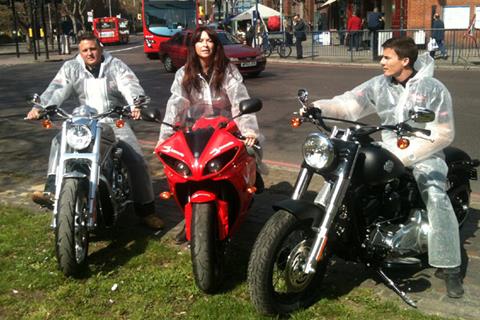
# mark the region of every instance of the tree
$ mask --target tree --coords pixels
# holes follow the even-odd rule
[[[72,23],[73,31],[75,35],[78,33],[78,26],[81,26],[82,30],[86,31],[86,25],[85,21],[86,21],[87,8],[90,4],[90,0],[63,0],[62,8],[64,12],[70,19]]]

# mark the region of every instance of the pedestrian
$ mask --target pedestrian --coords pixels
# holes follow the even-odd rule
[[[119,59],[104,51],[97,38],[90,31],[79,36],[79,54],[73,59],[66,61],[62,66],[55,77],[40,97],[41,104],[59,106],[74,93],[78,99],[81,105],[87,105],[95,109],[100,113],[106,112],[110,107],[136,103],[134,98],[145,95],[144,91],[132,70]],[[103,123],[109,125],[122,145],[124,161],[127,167],[129,177],[135,177],[131,182],[134,207],[137,214],[142,217],[145,224],[154,229],[161,229],[164,224],[161,218],[156,215],[152,182],[141,148],[133,132],[127,122],[123,128],[117,128],[112,121]],[[60,133],[52,141],[48,169],[48,173],[44,191],[35,191],[32,196],[32,200],[40,205],[51,206],[55,197],[55,177],[58,160]],[[27,115],[27,119],[38,119],[40,110],[34,106]],[[132,111],[132,116],[135,120],[140,118],[140,108],[134,107]]]
[[[441,19],[439,13],[435,13],[434,15],[434,19],[432,25],[432,38],[435,39],[437,45],[440,52],[441,56],[443,59],[447,59],[448,57],[444,42],[445,36],[445,30],[444,23]],[[429,52],[431,56],[434,57],[435,53],[435,49]]]
[[[445,162],[443,149],[452,143],[454,136],[454,121],[451,96],[446,86],[433,77],[434,61],[427,52],[418,58],[418,47],[410,37],[388,39],[382,46],[384,50],[380,63],[383,69],[383,73],[332,99],[315,101],[313,105],[322,110],[322,115],[351,120],[356,120],[375,113],[379,116],[383,125],[393,125],[408,119],[408,112],[418,107],[427,108],[435,113],[435,121],[423,125],[432,132],[430,136],[434,142],[410,136],[410,146],[405,149],[398,149],[396,135],[385,131],[382,135],[382,145],[398,157],[406,167],[411,168],[427,210],[430,227],[428,238],[428,257],[430,265],[438,268],[436,275],[445,279],[448,297],[459,298],[464,294],[460,271],[461,260],[460,249],[459,226],[446,190],[448,168]]]
[[[372,51],[372,55],[374,59],[378,59],[378,31],[384,28],[384,21],[382,13],[380,13],[377,7],[374,7],[373,11],[367,14],[367,27],[369,31],[369,36],[371,44],[370,46]]]
[[[357,11],[356,10],[348,20],[347,25],[347,31],[349,35],[349,47],[348,51],[351,51],[353,46],[355,46],[355,50],[358,52],[361,39],[362,21],[362,20],[359,16],[359,12]]]
[[[303,51],[302,42],[307,40],[306,39],[306,25],[304,21],[300,17],[297,13],[293,19],[293,23],[294,23],[293,27],[294,33],[296,40],[296,44],[295,42],[296,47],[297,59],[303,59]]]
[[[254,37],[255,37],[255,34],[253,26],[251,24],[247,24],[246,31],[245,39],[248,46],[252,46]]]
[[[176,72],[171,89],[171,95],[167,103],[164,119],[165,123],[181,125],[185,122],[187,118],[195,120],[203,116],[220,114],[227,117],[239,114],[239,105],[241,101],[249,99],[249,95],[243,82],[243,78],[235,65],[231,63],[225,54],[223,46],[215,30],[205,27],[199,27],[193,33],[191,43],[188,48],[188,52],[186,64]],[[264,139],[259,130],[256,114],[247,114],[234,119],[241,133],[245,138],[245,145],[251,149],[257,140],[261,143]],[[261,154],[252,150],[252,154],[256,154],[258,171],[257,190],[263,190],[263,182],[260,173],[266,173],[266,169],[261,160]],[[170,126],[163,124],[160,129],[159,139],[157,147],[164,141],[173,134],[173,130]],[[176,238],[177,242],[181,243],[185,238],[185,233],[183,228]]]

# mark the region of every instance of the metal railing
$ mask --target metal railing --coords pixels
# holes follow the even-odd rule
[[[379,59],[372,47],[374,37],[373,33],[366,30],[362,30],[358,32],[359,45],[357,50],[356,45],[352,44],[352,50],[349,51],[352,38],[346,31],[333,30],[321,32],[312,32],[307,34],[307,41],[303,42],[303,49],[304,57],[308,59],[344,62],[363,62],[374,61]],[[474,30],[470,32],[464,29],[457,30],[451,29],[445,29],[444,38],[444,44],[449,58],[444,63],[459,64],[473,64],[480,63],[480,31]],[[381,44],[388,39],[393,37],[408,36],[414,39],[419,49],[419,53],[427,52],[427,45],[434,29],[398,29],[394,30],[382,30],[378,31],[377,52],[380,56],[382,52]],[[278,38],[283,36],[277,33],[271,33],[270,37]],[[295,52],[295,46],[293,43],[292,48]],[[292,57],[296,55],[293,51]],[[436,57],[440,54],[437,51]]]

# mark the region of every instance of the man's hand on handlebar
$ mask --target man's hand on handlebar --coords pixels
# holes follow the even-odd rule
[[[31,120],[35,120],[39,118],[40,116],[40,110],[38,108],[34,107],[27,113],[27,115],[26,119]]]
[[[251,147],[255,144],[256,140],[256,135],[252,133],[250,133],[244,136],[245,139],[244,142],[247,147]]]
[[[140,107],[136,107],[132,110],[131,115],[132,119],[137,120],[139,120],[141,117],[141,109]]]

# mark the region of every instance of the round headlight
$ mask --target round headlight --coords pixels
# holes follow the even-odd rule
[[[86,148],[90,145],[92,138],[92,134],[90,130],[87,126],[83,125],[74,125],[67,129],[66,137],[68,145],[74,149],[78,150],[82,150]]]
[[[206,168],[207,166],[207,171],[210,173],[215,173],[221,170],[222,166],[222,161],[221,163],[220,159],[214,159],[209,162],[208,161]]]
[[[175,171],[179,174],[185,177],[191,176],[190,175],[191,173],[189,168],[188,165],[180,161],[178,161],[175,165]]]
[[[323,135],[319,133],[313,133],[308,136],[305,141],[303,145],[303,155],[306,162],[309,166],[315,169],[322,169],[328,167],[333,161],[335,156],[333,144],[331,143],[330,139]]]

